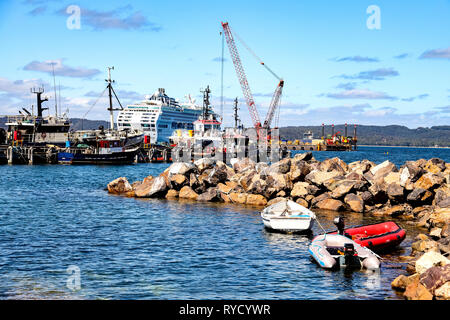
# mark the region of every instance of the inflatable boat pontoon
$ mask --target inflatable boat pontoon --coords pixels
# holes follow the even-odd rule
[[[380,261],[375,253],[370,250],[370,249],[363,247],[354,241],[342,235],[336,234],[321,234],[323,235],[316,236],[309,247],[309,252],[316,261],[322,268],[331,269],[343,267],[348,268],[364,268],[372,270],[380,268]]]

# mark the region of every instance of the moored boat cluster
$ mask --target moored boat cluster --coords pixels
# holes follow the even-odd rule
[[[444,257],[450,253],[450,164],[438,158],[427,160],[408,161],[399,168],[390,161],[376,164],[368,160],[357,161],[348,164],[338,158],[317,161],[311,153],[303,153],[269,165],[265,163],[256,163],[248,158],[231,160],[230,166],[222,162],[204,158],[191,163],[174,163],[157,177],[149,176],[142,181],[131,183],[124,176],[108,183],[108,193],[140,198],[186,199],[196,201],[210,201],[241,204],[256,206],[268,206],[288,198],[307,208],[340,211],[350,211],[405,220],[407,224],[424,228],[430,235],[421,235],[413,245],[411,257],[403,257],[409,261],[412,273],[425,259],[427,265],[434,272],[442,276],[439,283],[433,282],[432,289],[428,289],[429,295],[423,295],[406,286],[412,283],[417,290],[423,290],[423,281],[416,274],[412,279],[402,276],[393,283],[393,287],[406,292],[405,298],[413,299],[427,297],[434,297],[450,299],[450,283],[449,260]],[[433,255],[434,260],[429,261],[428,256]]]

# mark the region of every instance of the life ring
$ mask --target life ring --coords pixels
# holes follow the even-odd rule
[[[42,131],[41,136],[44,140],[46,138],[46,134],[47,133],[43,132]]]

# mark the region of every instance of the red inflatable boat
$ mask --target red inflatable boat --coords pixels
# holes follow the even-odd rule
[[[361,245],[375,251],[383,251],[392,249],[400,244],[406,238],[406,231],[393,221],[381,223],[349,228],[344,229],[344,235]]]

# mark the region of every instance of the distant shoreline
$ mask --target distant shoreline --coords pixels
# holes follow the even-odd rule
[[[437,147],[431,146],[427,147],[423,146],[398,146],[380,145],[356,145],[359,147],[384,147],[401,148],[422,148],[439,149],[450,149],[450,147]]]

